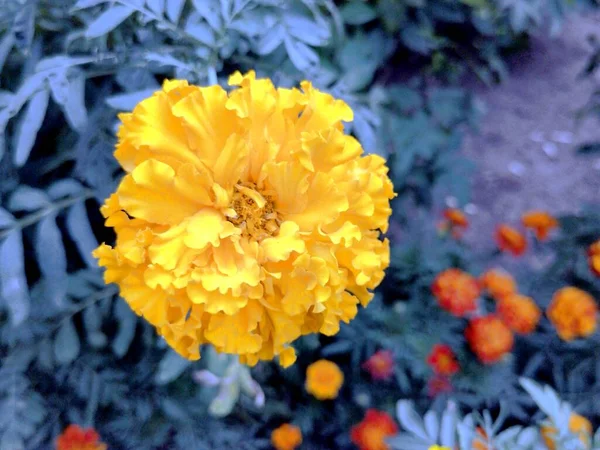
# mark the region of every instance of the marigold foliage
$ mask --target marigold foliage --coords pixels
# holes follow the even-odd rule
[[[320,400],[327,400],[336,398],[342,386],[344,379],[344,374],[340,368],[334,363],[330,361],[322,359],[312,364],[307,368],[305,385],[307,392]]]
[[[363,363],[362,368],[369,372],[371,376],[374,380],[387,380],[393,375],[394,365],[394,361],[392,352],[388,350],[379,350]]]
[[[351,430],[351,438],[353,443],[361,450],[386,450],[390,447],[385,443],[385,438],[397,433],[398,428],[392,417],[385,412],[374,409],[368,409],[364,418],[360,423],[354,426]]]
[[[538,240],[542,241],[547,239],[550,232],[554,229],[558,227],[558,220],[546,211],[534,210],[523,214],[521,219],[523,226],[532,230]]]
[[[547,310],[547,315],[562,340],[569,341],[581,337],[585,337],[594,333],[597,327],[597,319],[598,307],[593,297],[585,291],[575,287],[570,286],[560,289],[555,293]]]
[[[474,318],[469,324],[465,330],[465,336],[471,348],[481,362],[485,364],[492,364],[497,362],[506,354],[511,351],[514,343],[514,338],[512,333],[506,324],[496,315],[490,314],[490,315]]]
[[[496,229],[496,242],[500,251],[512,253],[515,256],[521,256],[527,248],[527,241],[524,235],[520,231],[513,227],[505,224],[501,224]]]
[[[100,438],[97,432],[92,428],[83,428],[74,424],[70,424],[56,440],[56,450],[106,450],[107,446],[99,441]]]
[[[507,272],[502,269],[490,269],[483,274],[480,278],[480,283],[483,289],[487,290],[490,296],[496,300],[500,300],[503,297],[517,292],[517,285],[513,277]]]
[[[295,450],[302,442],[302,434],[299,427],[286,423],[274,430],[271,435],[271,443],[276,450]]]
[[[504,297],[498,302],[497,309],[497,313],[508,326],[512,330],[517,333],[524,334],[528,334],[534,331],[538,324],[542,314],[540,309],[532,298],[519,294],[512,294]]]
[[[441,344],[436,344],[432,349],[426,361],[436,374],[444,376],[449,376],[453,375],[459,371],[460,367],[453,351],[449,346]]]
[[[591,422],[586,418],[576,413],[572,413],[569,419],[569,431],[578,436],[585,449],[589,449],[591,444],[591,440],[593,433],[593,428]],[[549,450],[557,450],[556,439],[557,429],[550,423],[546,424],[541,426],[540,430],[542,438],[548,449]]]
[[[236,354],[249,365],[278,356],[283,367],[294,363],[295,353],[290,343],[307,333],[337,334],[340,322],[348,322],[357,314],[357,303],[367,306],[389,263],[389,242],[379,238],[387,229],[393,188],[384,159],[376,155],[364,156],[359,141],[344,133],[342,121],[352,121],[353,113],[347,104],[313,88],[309,82],[301,83],[302,90],[275,88],[269,79],[256,79],[253,71],[243,76],[239,72],[230,77],[230,84],[237,87],[228,94],[221,86],[199,87],[178,80],[165,82],[163,89],[139,104],[131,114],[122,114],[115,156],[127,174],[102,209],[108,227],[113,227],[118,237],[114,248],[104,244],[94,252],[105,270],[105,282],[119,284],[121,295],[136,313],[146,318],[178,353],[189,359],[199,359],[199,344],[210,343],[220,352]]]
[[[480,294],[480,289],[476,279],[469,274],[455,268],[448,269],[438,274],[432,285],[432,291],[442,308],[455,315],[460,317],[476,310],[477,306],[477,300]]]

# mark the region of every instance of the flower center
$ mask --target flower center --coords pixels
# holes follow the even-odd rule
[[[278,231],[281,221],[274,207],[274,195],[266,192],[261,194],[253,183],[246,182],[237,184],[234,188],[228,220],[242,230],[242,235],[251,237],[257,240],[261,240],[274,235]]]

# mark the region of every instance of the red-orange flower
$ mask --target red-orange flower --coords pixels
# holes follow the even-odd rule
[[[543,241],[547,238],[550,231],[558,226],[558,221],[551,215],[545,211],[534,210],[523,214],[522,217],[522,222],[523,226],[533,230],[538,240]]]
[[[56,440],[56,450],[106,450],[107,446],[103,443],[99,441],[99,434],[92,428],[88,428],[84,429],[77,425],[70,424]]]
[[[488,291],[490,296],[497,300],[498,300],[506,296],[517,292],[517,286],[513,277],[507,272],[502,269],[492,269],[485,272],[480,278],[480,283],[483,288]]]
[[[591,270],[596,276],[600,276],[600,239],[591,245],[588,249],[588,260],[589,266]]]
[[[514,343],[514,338],[512,333],[508,327],[500,318],[492,314],[473,319],[469,324],[465,330],[465,336],[471,348],[481,362],[485,364],[492,364],[500,360],[506,354],[511,351]]]
[[[477,426],[476,430],[476,434],[472,442],[472,450],[495,450],[491,446],[487,446],[489,442],[487,434],[483,428]]]
[[[354,444],[358,446],[360,450],[388,450],[389,448],[384,440],[388,437],[397,433],[399,429],[391,416],[384,412],[373,409],[368,409],[362,422],[351,428],[351,439]]]
[[[541,317],[541,311],[533,299],[529,297],[519,294],[511,294],[501,299],[498,303],[497,308],[497,312],[504,322],[515,332],[522,334],[528,334],[534,331],[538,324]]]
[[[459,238],[462,234],[468,227],[469,223],[467,218],[463,211],[457,208],[448,208],[443,211],[444,220],[441,224],[441,230],[444,232],[451,231],[454,237]]]
[[[439,274],[434,281],[432,287],[432,291],[442,308],[459,317],[476,310],[477,306],[477,300],[480,293],[480,289],[476,279],[467,273],[454,268],[443,271]]]
[[[450,380],[447,376],[439,375],[434,375],[428,380],[427,385],[427,393],[429,397],[434,398],[442,394],[452,392],[453,388]]]
[[[393,375],[394,362],[392,352],[388,350],[379,350],[363,363],[362,367],[370,373],[371,377],[375,380],[387,380]]]
[[[271,442],[276,450],[295,450],[302,442],[302,434],[300,428],[294,425],[287,423],[285,423],[273,431],[271,435]]]
[[[522,255],[525,251],[527,247],[527,242],[525,236],[515,228],[505,224],[501,224],[496,229],[496,241],[499,249],[505,252],[509,252],[516,256]]]
[[[449,346],[441,344],[435,344],[427,359],[427,362],[431,367],[435,373],[439,375],[450,376],[458,372],[460,368],[453,351]]]

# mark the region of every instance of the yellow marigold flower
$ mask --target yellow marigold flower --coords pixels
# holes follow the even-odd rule
[[[561,339],[568,341],[581,337],[589,336],[595,332],[597,325],[597,317],[598,308],[594,299],[591,295],[584,291],[575,287],[565,287],[556,292],[547,310],[547,316],[554,326]]]
[[[592,423],[586,418],[575,413],[572,413],[569,420],[569,431],[577,436],[584,446],[585,450],[591,448],[591,440],[593,433]],[[556,436],[557,430],[553,424],[549,423],[542,426],[540,431],[543,439],[548,449],[549,450],[556,450]]]
[[[333,399],[337,397],[344,380],[344,374],[336,364],[330,361],[322,359],[310,365],[307,369],[305,386],[307,391],[319,400]]]
[[[451,450],[450,447],[445,446],[433,445],[434,446],[430,446],[428,450]]]
[[[302,434],[299,427],[286,423],[274,430],[271,435],[271,442],[276,450],[295,450],[302,442]]]
[[[344,133],[342,121],[351,121],[354,115],[347,104],[313,88],[309,81],[301,84],[302,90],[275,88],[269,79],[256,79],[253,71],[243,76],[237,71],[228,82],[235,87],[229,94],[221,86],[197,87],[182,81],[165,81],[163,89],[138,104],[132,113],[122,114],[115,156],[127,173],[116,191],[101,208],[108,227],[113,227],[117,236],[115,247],[102,244],[94,253],[105,270],[105,281],[118,283],[121,295],[136,313],[146,318],[178,353],[189,359],[199,359],[199,344],[212,344],[217,351],[240,355],[240,361],[249,365],[278,356],[283,367],[294,363],[295,353],[290,344],[301,335],[317,332],[330,335],[338,333],[340,321],[349,322],[357,314],[357,303],[367,306],[389,263],[389,242],[379,237],[387,230],[393,188],[384,159],[376,155],[364,156],[359,141]]]

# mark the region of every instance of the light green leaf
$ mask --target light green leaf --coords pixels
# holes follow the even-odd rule
[[[167,16],[170,21],[174,23],[178,22],[182,12],[185,4],[185,0],[166,0],[166,8]]]
[[[163,358],[160,362],[155,378],[155,383],[159,385],[164,385],[178,378],[190,365],[191,361],[183,358],[174,351],[169,349]]]
[[[44,289],[48,297],[46,300],[51,302],[60,307],[64,306],[67,287],[67,265],[66,256],[61,234],[56,223],[56,216],[51,214],[43,218],[39,223],[36,230],[35,250],[39,267],[44,279]]]
[[[428,435],[424,427],[422,420],[413,408],[412,402],[405,400],[398,400],[396,408],[396,412],[398,420],[404,429],[410,432],[414,435],[426,441],[430,441]]]
[[[0,278],[1,297],[9,311],[12,325],[17,326],[27,319],[30,309],[30,301],[27,282],[25,274],[23,249],[22,238],[20,230],[15,230],[8,234],[6,238],[0,243]]]
[[[8,204],[8,208],[12,211],[34,211],[51,205],[49,196],[43,191],[24,185],[17,188],[10,197]]]
[[[344,21],[348,24],[353,25],[362,25],[371,21],[378,17],[375,8],[363,1],[355,0],[347,3],[340,8],[340,12]]]
[[[74,241],[79,251],[81,256],[86,263],[88,267],[98,267],[97,261],[92,255],[92,251],[98,246],[98,242],[93,233],[88,216],[86,212],[84,203],[80,202],[73,205],[68,211],[66,219],[66,224],[69,234]]]
[[[80,341],[76,330],[71,318],[68,318],[61,326],[54,340],[54,344],[53,348],[56,361],[61,365],[65,365],[69,364],[76,359],[80,351]]]
[[[286,36],[284,39],[285,48],[291,61],[296,68],[302,72],[305,72],[317,66],[319,62],[319,58],[316,52],[304,43],[296,40],[290,36]]]
[[[121,358],[126,354],[135,335],[136,323],[136,315],[131,310],[124,300],[120,299],[115,302],[114,313],[119,322],[119,326],[117,334],[111,344],[114,354]]]
[[[0,228],[5,228],[13,224],[15,220],[15,218],[9,212],[4,209],[0,207]]]
[[[151,88],[129,93],[121,94],[114,95],[106,98],[105,101],[110,107],[119,111],[130,111],[141,101],[153,95],[157,90],[156,88]]]
[[[165,0],[146,0],[146,4],[150,10],[159,16],[163,16],[165,8]]]
[[[106,34],[113,30],[129,17],[134,11],[132,7],[120,5],[114,5],[106,10],[88,25],[84,36],[89,39],[97,38]]]
[[[38,132],[42,125],[45,116],[49,101],[49,93],[47,89],[43,89],[34,94],[27,105],[25,112],[19,122],[16,141],[16,146],[13,160],[16,166],[21,167],[27,160],[34,145]]]

